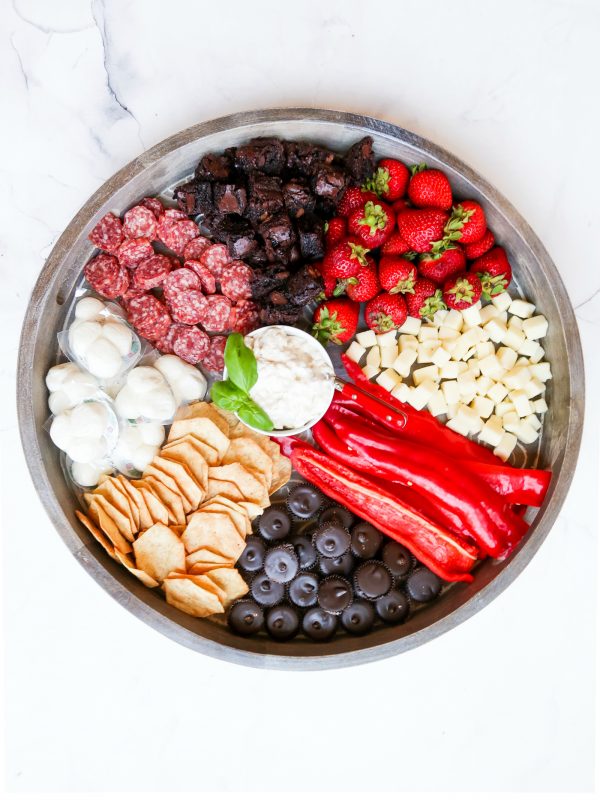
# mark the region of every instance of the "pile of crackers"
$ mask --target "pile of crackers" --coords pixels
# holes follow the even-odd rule
[[[224,612],[233,601],[248,592],[248,587],[234,566],[245,547],[245,539],[251,532],[251,521],[270,505],[270,496],[288,482],[291,474],[291,463],[269,437],[250,430],[231,413],[205,402],[197,402],[182,409],[171,425],[167,442],[138,480],[119,475],[105,477],[95,490],[84,495],[88,513],[74,512],[109,555],[124,566],[149,588],[161,587],[171,605],[198,618]]]

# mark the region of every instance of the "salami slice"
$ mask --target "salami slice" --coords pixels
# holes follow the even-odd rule
[[[165,211],[164,207],[160,199],[155,197],[145,197],[140,203],[140,205],[148,209],[152,212],[156,219]]]
[[[144,337],[150,340],[155,341],[166,335],[172,323],[171,317],[167,308],[158,298],[150,294],[146,294],[130,300],[128,306],[128,319],[136,330]]]
[[[193,259],[199,259],[202,254],[211,244],[211,240],[203,236],[198,236],[186,244],[183,254],[184,260]]]
[[[190,289],[200,290],[201,284],[199,277],[193,270],[185,268],[179,268],[172,271],[164,281],[163,290],[165,297],[168,303],[172,302],[180,292]]]
[[[173,323],[170,327],[166,334],[155,342],[155,346],[162,354],[173,354],[174,352],[173,346],[175,338],[180,330],[188,330],[193,329],[193,327],[177,323]]]
[[[146,238],[140,238],[136,239],[125,239],[117,251],[117,256],[121,265],[125,267],[136,267],[141,261],[154,255],[154,251],[150,240]]]
[[[122,224],[119,218],[109,211],[96,225],[88,235],[88,239],[97,247],[105,251],[113,254],[117,251],[123,240]]]
[[[158,238],[169,248],[179,255],[183,255],[184,249],[188,242],[196,237],[199,233],[197,224],[192,220],[188,219],[172,221],[168,218],[164,219],[161,217],[158,224],[157,233]]]
[[[169,220],[174,221],[187,220],[188,218],[187,214],[183,211],[179,209],[175,208],[165,208],[163,212],[164,217]]]
[[[189,363],[194,364],[198,363],[206,354],[209,350],[210,344],[210,340],[206,333],[195,327],[191,327],[185,330],[183,328],[178,330],[174,336],[173,347],[174,353],[182,359]]]
[[[227,246],[223,244],[213,244],[206,249],[201,255],[199,259],[204,266],[206,266],[218,282],[220,280],[223,268],[231,262]]]
[[[156,239],[156,231],[157,223],[156,218],[152,210],[141,205],[132,208],[125,213],[123,224],[123,235],[128,238],[146,238],[150,240]]]
[[[241,333],[245,335],[258,327],[260,320],[260,310],[258,305],[251,300],[244,299],[231,309],[229,327],[232,331]]]
[[[224,369],[224,351],[227,339],[225,336],[213,336],[210,340],[210,347],[208,353],[203,357],[202,366],[208,371],[222,374]]]
[[[90,285],[97,293],[106,298],[113,299],[120,296],[127,291],[129,284],[129,275],[126,269],[120,266],[118,261],[114,256],[102,253],[92,259],[84,268],[84,274],[86,279]]]
[[[222,268],[220,281],[222,294],[235,302],[251,298],[251,284],[252,272],[251,268],[241,261],[234,261]]]
[[[194,259],[184,260],[184,267],[194,272],[198,276],[202,290],[206,294],[214,294],[216,291],[216,280],[214,276],[207,267],[203,265],[200,261]]]
[[[221,295],[212,295],[205,298],[206,308],[201,320],[202,325],[206,331],[215,333],[224,331],[228,329],[229,319],[231,308],[231,301],[227,298]]]
[[[122,295],[121,299],[121,303],[124,309],[128,312],[129,305],[131,301],[144,295],[148,293],[144,289],[137,288],[133,285],[130,285],[126,292]]]
[[[140,262],[133,273],[133,286],[148,291],[153,288],[156,288],[162,285],[171,272],[172,268],[171,261],[165,256],[161,254],[155,254],[150,257]]]
[[[180,291],[169,301],[169,307],[174,321],[190,325],[194,325],[200,322],[204,322],[207,308],[207,299],[199,290],[191,289]]]

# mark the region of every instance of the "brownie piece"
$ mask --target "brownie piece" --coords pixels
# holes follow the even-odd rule
[[[376,166],[375,157],[373,151],[373,141],[372,137],[368,136],[357,142],[349,148],[345,157],[345,166],[355,184],[361,184],[375,172]]]
[[[262,323],[267,325],[280,324],[284,324],[293,325],[297,323],[302,313],[302,307],[290,304],[282,305],[267,304],[260,310],[260,318]]]
[[[244,259],[258,247],[254,231],[249,221],[238,214],[228,214],[224,215],[214,215],[209,218],[210,230],[212,236],[219,241],[227,244],[232,258],[237,259]],[[206,227],[206,219],[202,222]]]
[[[284,202],[281,179],[277,177],[266,176],[259,174],[254,174],[249,177],[248,184],[249,195],[246,210],[246,217],[256,224],[267,219],[267,217],[278,213],[282,211],[284,207]]]
[[[284,211],[269,218],[258,226],[258,231],[263,239],[268,260],[272,263],[276,262],[289,263],[289,251],[296,242],[296,234],[289,217]]]
[[[249,265],[255,268],[259,268],[267,266],[269,264],[266,252],[263,246],[258,245],[245,259]]]
[[[299,241],[301,255],[304,260],[313,260],[322,258],[325,252],[324,239],[324,225],[321,219],[314,215],[309,213],[302,216],[297,222],[298,237]]]
[[[217,211],[224,214],[234,213],[237,214],[243,214],[246,208],[247,200],[247,194],[244,186],[230,183],[215,183],[213,189],[214,206]]]
[[[191,215],[211,213],[213,206],[212,183],[194,180],[177,187],[174,192],[174,197],[179,208],[187,214]]]
[[[335,158],[335,154],[323,147],[310,143],[303,142],[285,141],[286,161],[286,165],[288,170],[293,173],[298,173],[308,177],[313,176],[321,165],[327,165],[333,163]]]
[[[316,198],[312,192],[307,181],[300,178],[294,178],[283,185],[283,194],[285,206],[287,211],[292,218],[299,218],[305,213],[314,211],[316,204]]]
[[[231,153],[226,152],[222,153],[209,153],[202,157],[196,168],[195,174],[195,178],[199,180],[210,181],[227,181],[232,174],[234,164]]]
[[[318,167],[312,182],[312,187],[314,192],[321,197],[337,202],[347,185],[347,176],[342,168],[331,165]]]
[[[323,291],[323,283],[321,275],[318,269],[315,265],[305,265],[288,279],[285,293],[290,303],[299,306],[304,306],[316,299],[319,294]]]
[[[285,165],[285,152],[283,142],[275,137],[259,137],[251,140],[246,144],[237,148],[235,159],[235,167],[245,173],[256,172],[262,172],[268,175],[280,175]]]
[[[290,274],[282,264],[275,264],[265,268],[254,268],[251,280],[251,289],[253,298],[259,300],[264,300],[271,292],[283,289]]]

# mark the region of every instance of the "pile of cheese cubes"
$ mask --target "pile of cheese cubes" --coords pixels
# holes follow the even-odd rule
[[[517,442],[531,444],[539,437],[542,424],[539,416],[548,409],[544,399],[545,383],[552,377],[550,365],[544,358],[544,350],[539,342],[547,333],[548,323],[544,315],[534,315],[536,306],[521,299],[513,299],[507,291],[494,297],[491,303],[482,306],[480,302],[463,311],[437,311],[430,325],[410,316],[401,328],[379,335],[370,330],[358,334],[346,352],[348,357],[358,363],[364,361],[363,372],[398,399],[420,410],[426,407],[435,416],[447,415],[447,427],[465,436],[476,435],[480,441],[494,448],[494,453],[507,461]]]

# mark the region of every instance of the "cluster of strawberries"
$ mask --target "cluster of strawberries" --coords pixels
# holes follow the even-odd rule
[[[337,208],[338,215],[329,221],[326,232],[326,253],[320,266],[326,298],[314,312],[314,332],[321,341],[340,344],[349,340],[356,332],[361,302],[365,302],[365,322],[377,334],[402,326],[408,316],[430,319],[437,310],[450,308],[461,310],[504,291],[512,280],[512,271],[504,249],[495,245],[494,235],[488,228],[483,208],[474,200],[454,201],[449,180],[443,172],[420,164],[410,168],[396,159],[381,159],[374,175],[362,186],[346,189]]]

